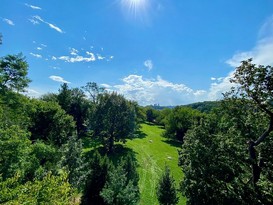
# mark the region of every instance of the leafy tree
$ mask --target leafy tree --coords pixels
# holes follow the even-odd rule
[[[0,129],[0,169],[1,177],[5,180],[6,178],[14,176],[16,173],[20,173],[21,175],[25,175],[26,169],[28,162],[28,156],[30,152],[29,148],[31,144],[31,141],[27,138],[29,137],[29,133],[19,128],[19,127],[15,125],[5,129]]]
[[[32,99],[33,107],[30,112],[31,124],[29,130],[31,133],[31,140],[34,141],[39,139],[45,141],[51,142],[56,145],[60,146],[65,143],[70,138],[68,137],[73,135],[75,126],[72,117],[66,114],[64,110],[57,104],[53,102],[46,102]]]
[[[165,131],[163,134],[165,137],[178,140],[183,141],[184,136],[188,130],[196,124],[198,124],[202,116],[202,115],[199,111],[191,109],[191,108],[184,107],[180,107],[178,106],[173,109],[166,118],[165,123]]]
[[[17,54],[19,55],[8,55],[4,57],[0,58],[0,86],[1,92],[8,90],[11,90],[19,92],[24,90],[28,85],[30,81],[28,77],[27,78],[28,68],[28,64],[22,54]]]
[[[85,95],[83,91],[77,88],[69,89],[68,85],[65,82],[61,87],[58,94],[56,95],[57,101],[62,108],[70,115],[74,117],[73,118],[76,124],[77,134],[81,136],[85,134],[87,128],[90,106],[91,106]],[[52,100],[54,100],[54,97],[51,97]]]
[[[122,141],[124,142],[126,138],[132,136],[135,130],[136,126],[136,117],[134,107],[131,102],[126,100],[123,96],[116,93],[105,93],[99,96],[97,106],[95,107],[94,116],[93,122],[91,122],[91,128],[94,132],[94,136],[99,136],[103,141],[106,150],[110,153],[113,151],[114,141]]]
[[[268,127],[263,133],[258,136],[253,136],[251,140],[248,142],[249,146],[249,152],[250,158],[252,165],[252,169],[253,185],[256,186],[256,183],[259,181],[262,167],[259,165],[259,161],[257,155],[257,151],[256,147],[263,143],[273,130],[273,67],[269,66],[258,65],[252,64],[252,59],[248,59],[250,60],[242,61],[241,65],[237,68],[234,74],[234,78],[231,79],[231,82],[238,84],[238,87],[230,94],[238,94],[244,99],[249,99],[255,105],[264,113],[268,116]]]
[[[151,107],[147,107],[146,110],[146,120],[151,123],[155,123],[155,121],[159,113],[160,112]]]
[[[90,171],[88,175],[82,197],[81,204],[85,205],[94,204],[102,205],[105,204],[103,199],[100,195],[100,193],[105,185],[109,171],[110,170],[112,165],[106,156],[103,157],[96,151],[93,156],[91,160],[91,162],[89,166]]]
[[[169,167],[165,166],[165,170],[159,181],[157,188],[157,197],[160,205],[175,205],[178,203],[179,199],[177,195],[177,194],[175,186],[175,181],[171,175]]]
[[[89,97],[92,101],[93,103],[97,103],[97,99],[99,95],[105,92],[105,88],[103,87],[99,87],[97,83],[93,82],[89,82],[84,86],[81,88],[88,93]]]
[[[109,177],[105,185],[105,186],[100,193],[106,203],[106,204],[113,205],[126,205],[131,204],[133,205],[138,203],[139,199],[139,193],[138,186],[133,184],[134,183],[132,180],[128,180],[125,170],[123,169],[121,165],[118,165],[113,171],[109,173]]]
[[[4,181],[0,176],[0,204],[39,204],[43,205],[50,204],[58,204],[62,205],[71,204],[77,204],[75,201],[75,192],[67,181],[67,174],[62,172],[59,176],[55,176],[49,173],[40,180],[36,180],[27,182],[23,184],[18,183],[20,177],[17,175]]]

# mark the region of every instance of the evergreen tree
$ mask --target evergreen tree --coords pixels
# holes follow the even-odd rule
[[[105,204],[103,199],[100,195],[101,190],[102,190],[105,185],[109,170],[110,170],[112,164],[110,162],[106,156],[102,157],[96,150],[89,166],[90,168],[90,172],[88,175],[87,179],[82,198],[81,203],[83,205],[87,205],[92,204],[101,205]]]
[[[172,176],[171,177],[170,169],[166,166],[163,174],[159,181],[157,188],[157,197],[160,204],[161,205],[175,205],[178,203],[179,199],[177,195],[176,189],[175,186],[175,182]]]
[[[133,205],[138,203],[139,199],[139,193],[138,186],[133,184],[133,180],[128,180],[127,176],[125,171],[121,165],[118,165],[113,171],[109,173],[109,177],[103,189],[100,194],[106,203],[106,204],[111,205]]]

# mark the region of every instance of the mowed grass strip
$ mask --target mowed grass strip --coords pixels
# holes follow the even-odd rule
[[[172,174],[176,182],[177,188],[179,188],[179,182],[183,179],[183,174],[180,167],[178,167],[178,154],[177,149],[180,148],[180,144],[165,139],[161,135],[164,130],[158,126],[146,124],[141,124],[141,134],[139,138],[132,139],[127,141],[125,145],[136,153],[136,158],[139,166],[138,170],[140,178],[139,185],[141,196],[140,205],[157,205],[158,203],[156,195],[156,187],[160,176],[161,176],[164,169],[165,165],[169,166]],[[186,199],[179,194],[180,200],[178,205],[186,204]]]

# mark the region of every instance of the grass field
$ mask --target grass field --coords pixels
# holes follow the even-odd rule
[[[178,155],[177,150],[180,146],[180,144],[167,140],[161,136],[163,129],[157,126],[145,124],[141,124],[140,137],[132,140],[128,140],[125,146],[133,150],[138,163],[138,169],[140,177],[139,185],[141,196],[140,205],[154,205],[158,204],[156,196],[156,187],[158,180],[162,173],[166,164],[169,166],[172,174],[177,183],[177,187],[183,176],[182,170],[178,166]],[[186,200],[179,194],[180,198],[179,205],[186,204]]]
[[[137,162],[139,175],[140,176],[139,185],[141,196],[139,205],[158,205],[156,194],[156,186],[161,175],[164,169],[165,165],[168,165],[175,180],[178,188],[179,187],[179,183],[183,177],[183,174],[180,167],[178,167],[178,154],[177,149],[181,147],[179,143],[167,140],[161,136],[161,135],[164,130],[158,126],[146,124],[141,124],[141,128],[138,133],[138,137],[127,141],[126,144],[118,143],[115,148],[115,154],[109,157],[115,164],[123,156],[128,153],[132,154]],[[94,148],[98,149],[103,147],[98,143],[86,139],[82,142],[84,142],[84,148],[83,153],[92,155]],[[179,194],[180,200],[178,204],[182,205],[186,204],[186,199]]]

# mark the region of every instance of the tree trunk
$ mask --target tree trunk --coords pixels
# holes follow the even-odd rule
[[[252,169],[252,178],[254,189],[256,186],[256,184],[260,178],[261,171],[262,169],[259,165],[255,148],[257,146],[262,142],[264,141],[267,136],[269,136],[270,132],[273,131],[273,115],[271,113],[270,117],[270,120],[268,128],[255,142],[251,140],[248,144],[249,144],[249,153]]]

